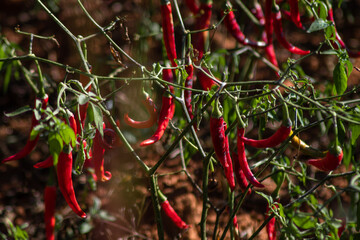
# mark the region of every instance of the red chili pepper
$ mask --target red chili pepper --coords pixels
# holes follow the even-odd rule
[[[215,104],[216,106],[210,119],[210,132],[215,153],[224,170],[225,175],[232,192],[235,188],[235,184],[234,175],[229,149],[228,138],[225,133],[227,127],[226,123],[220,113],[216,102]]]
[[[53,158],[54,157],[50,156],[45,160],[37,163],[32,167],[37,168],[48,168],[53,166]]]
[[[157,113],[155,105],[152,99],[148,96],[147,95],[146,100],[143,100],[143,104],[144,104],[147,110],[150,115],[149,119],[144,121],[136,121],[130,118],[127,112],[124,116],[125,123],[134,128],[148,128],[152,127],[155,123],[157,119]]]
[[[91,175],[95,182],[98,180],[96,175],[93,169],[94,169],[93,158],[92,149],[89,150],[88,154],[86,154],[86,148],[87,144],[85,140],[83,140],[83,145],[85,157],[84,166],[83,164],[83,169],[85,170]]]
[[[296,54],[301,55],[305,55],[310,53],[310,51],[308,50],[303,50],[294,46],[287,41],[284,35],[282,24],[282,19],[280,10],[276,12],[272,12],[272,14],[274,29],[276,36],[280,44],[290,52]]]
[[[225,26],[232,35],[240,44],[247,45],[255,47],[265,47],[267,43],[263,42],[255,42],[248,39],[245,36],[241,30],[236,20],[233,10],[231,9],[229,13],[225,15],[224,22]],[[228,4],[229,5],[230,5],[229,1]],[[224,14],[224,12],[221,13]]]
[[[317,159],[313,159],[309,160],[308,161],[309,164],[314,166],[318,168],[319,170],[327,172],[334,170],[339,166],[342,160],[343,156],[343,152],[341,148],[339,146],[335,153],[328,151],[325,157]]]
[[[161,208],[164,212],[178,228],[183,229],[188,229],[190,226],[185,223],[179,216],[172,207],[164,194],[161,193],[161,191],[158,191],[158,195],[159,194]]]
[[[346,218],[342,218],[341,221],[342,221],[341,225],[342,226],[338,228],[338,237],[340,238],[342,234],[346,227]]]
[[[86,218],[86,214],[82,211],[77,201],[75,196],[75,192],[73,187],[72,176],[72,165],[73,159],[71,151],[70,153],[60,152],[57,168],[58,184],[61,192],[63,195],[66,201],[73,211],[79,216],[83,218]]]
[[[162,19],[163,37],[166,50],[168,58],[170,61],[173,67],[176,67],[177,65],[175,61],[175,59],[177,59],[174,30],[172,12],[171,4],[169,0],[161,0],[161,15]]]
[[[267,33],[266,31],[262,33],[262,40],[265,42],[267,42],[267,44],[264,49],[265,51],[265,53],[268,59],[272,64],[278,68],[278,63],[277,61],[273,43],[268,41]],[[253,12],[255,11],[256,12],[255,16],[259,21],[261,23],[265,24],[265,18],[261,7],[259,3],[256,2],[255,5],[255,9]],[[280,76],[278,72],[276,72],[276,74],[278,77]]]
[[[199,10],[199,9],[198,5],[197,5],[195,0],[185,0],[185,2],[190,11],[195,15],[196,14],[198,14]]]
[[[197,78],[203,90],[212,90],[210,89],[214,86],[217,86],[217,83],[206,74],[200,70],[199,70],[197,74]],[[208,69],[202,68],[205,72],[209,73]]]
[[[266,0],[265,3],[265,29],[267,40],[267,44],[271,44],[272,42],[274,28],[273,24],[272,11],[272,5],[273,1],[271,0]]]
[[[265,49],[265,54],[267,55],[268,59],[274,66],[279,67],[278,64],[276,57],[276,56],[273,43],[268,44],[264,49]],[[263,40],[265,41],[267,37],[266,36],[266,32],[263,32],[262,37]],[[278,72],[276,72],[276,73],[278,77],[280,76]]]
[[[233,225],[235,229],[238,229],[239,228],[238,223],[237,217],[235,214],[233,220]]]
[[[75,120],[78,127],[78,131],[81,129],[80,126],[84,127],[86,117],[87,113],[87,109],[89,104],[88,102],[82,105],[79,104],[79,117],[78,114],[75,114],[76,116]],[[80,81],[83,86],[86,86],[89,82],[90,80],[88,76],[81,74],[80,75]],[[88,92],[92,91],[91,90],[91,85],[85,90]],[[80,132],[75,132],[75,134],[80,134]],[[90,73],[91,71],[91,66],[90,68]]]
[[[25,146],[17,153],[9,157],[2,160],[2,163],[6,163],[5,162],[18,160],[23,158],[32,152],[32,151],[35,147],[39,139],[39,135],[35,136],[34,140],[33,138],[32,140],[30,136],[31,132],[30,130],[30,133],[27,141]],[[44,98],[36,98],[35,102],[35,104],[38,99],[42,103],[41,108],[44,109],[47,107],[48,99],[48,95],[45,95]],[[31,130],[38,125],[39,123],[39,121],[35,118],[35,114],[34,113],[32,117]]]
[[[73,157],[71,152],[67,153],[62,151],[59,156],[57,167],[57,171],[58,183],[60,190],[66,201],[73,211],[79,216],[86,219],[86,214],[82,211],[77,201],[75,196],[75,192],[73,187],[72,174]],[[76,132],[76,122],[72,113],[69,118],[70,127],[72,127],[73,131]]]
[[[268,239],[271,240],[276,240],[276,221],[275,217],[272,217],[270,221],[268,222],[266,226],[266,230],[268,235]],[[266,218],[268,218],[270,213],[270,208],[268,204],[266,212]],[[275,203],[274,203],[273,207],[277,208],[279,206]]]
[[[158,127],[154,134],[148,139],[140,143],[140,146],[147,146],[152,144],[160,140],[160,139],[163,135],[167,127],[170,120],[172,119],[175,112],[175,104],[174,100],[172,96],[165,96],[165,94],[162,98],[162,106],[160,111],[160,115],[158,121]],[[173,78],[171,69],[163,69],[163,79],[171,83]],[[172,94],[174,91],[172,86],[170,86],[170,90]]]
[[[246,177],[242,169],[241,168],[239,160],[238,162],[239,157],[237,153],[233,152],[232,158],[233,160],[235,176],[238,184],[242,192],[246,192],[245,191],[248,186],[247,178]],[[250,187],[247,194],[251,194],[251,190]]]
[[[339,43],[342,48],[346,48],[346,46],[342,39],[341,38],[337,31],[336,32],[336,41],[337,39]],[[328,16],[327,18],[335,24],[334,19],[333,13],[333,9],[330,7],[328,11]],[[333,46],[336,48],[337,48],[337,46],[334,42]]]
[[[303,26],[301,22],[299,8],[298,3],[299,5],[298,0],[289,0],[289,2],[291,18],[293,22],[298,28],[303,29]]]
[[[212,11],[212,2],[210,3],[201,3],[200,6],[199,13],[201,14],[200,17],[197,22],[196,25],[195,29],[198,30],[204,30],[209,28],[210,24],[211,17]],[[199,52],[198,57],[199,61],[202,58],[205,46],[205,42],[208,34],[207,30],[203,32],[201,32],[194,34],[194,35],[193,47]]]
[[[265,25],[265,19],[263,11],[260,4],[256,1],[255,3],[254,1],[254,8],[250,10],[259,21],[260,25],[263,26]]]
[[[102,181],[106,181],[110,180],[112,176],[110,172],[108,171],[104,171],[104,161],[105,149],[111,149],[115,141],[116,136],[115,132],[111,129],[105,128],[104,130],[104,139],[102,139],[99,131],[97,130],[93,141],[92,152],[92,158],[95,172],[97,179],[98,180]],[[105,123],[104,126],[105,127]]]
[[[184,92],[185,104],[187,108],[187,110],[191,119],[193,119],[193,114],[191,101],[192,99],[192,91],[190,90],[185,90]],[[191,89],[193,86],[193,69],[194,69],[192,64],[188,65],[186,65],[185,68],[187,75],[188,75],[185,81],[185,87]]]
[[[56,187],[54,186],[46,186],[45,189],[44,194],[45,216],[46,240],[54,240],[55,238],[54,234],[55,226],[55,217],[56,197]]]
[[[271,136],[269,138],[258,140],[250,139],[245,137],[241,137],[241,140],[246,144],[256,148],[269,148],[274,147],[280,144],[289,137],[290,134],[292,129],[291,125],[287,126],[281,125],[279,129]]]
[[[339,43],[341,47],[342,48],[347,50],[349,57],[356,58],[360,57],[360,51],[355,51],[349,50],[346,46],[344,42],[341,38],[339,34],[335,28],[336,39]],[[333,14],[333,9],[331,8],[329,8],[328,13],[328,20],[332,21],[335,25]],[[331,41],[332,44],[335,49],[338,49],[338,45],[333,41]]]
[[[257,187],[261,188],[266,187],[258,181],[251,171],[247,161],[245,150],[245,146],[243,140],[242,141],[244,134],[244,129],[242,128],[238,128],[237,137],[238,159],[240,167],[244,173],[249,182],[256,187]]]

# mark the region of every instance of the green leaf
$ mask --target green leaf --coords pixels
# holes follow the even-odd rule
[[[326,38],[330,40],[336,40],[336,30],[334,26],[330,26],[326,28],[325,31]],[[335,50],[332,51],[336,52]]]
[[[34,140],[39,134],[40,131],[42,127],[41,125],[38,125],[36,126],[31,130],[30,135],[30,140]]]
[[[88,222],[83,222],[80,226],[79,230],[81,234],[85,234],[89,233],[92,229],[93,228],[92,224],[91,224]]]
[[[271,196],[267,195],[264,193],[256,191],[256,193],[260,195],[261,196],[266,199],[269,204],[273,203],[273,200]]]
[[[347,72],[346,70],[347,73],[348,78],[349,77],[353,69],[353,65],[350,60],[346,60],[345,63],[347,66]]]
[[[101,135],[102,137],[103,135],[103,116],[102,112],[100,108],[94,104],[90,102],[91,107],[92,109],[94,121],[95,125],[97,129]]]
[[[294,215],[292,219],[296,226],[297,226],[303,229],[308,229],[315,228],[316,224],[316,219],[312,217],[312,216],[305,213],[299,212],[298,213]]]
[[[351,161],[352,155],[352,146],[349,144],[344,144],[343,153],[344,154],[343,157],[343,161],[342,161],[346,168],[348,167]]]
[[[325,29],[330,26],[330,23],[328,21],[324,21],[326,20],[319,18],[321,19],[316,19],[311,25],[307,31],[308,33],[312,33],[313,32]]]
[[[108,211],[100,210],[98,216],[99,214],[99,217],[107,221],[114,221],[117,219],[113,216],[111,215],[107,212]]]
[[[326,4],[325,3],[325,2],[320,1],[316,2],[318,3],[318,7],[319,17],[322,19],[327,19],[328,13],[328,8]]]
[[[75,170],[77,174],[81,174],[86,157],[86,153],[85,150],[87,149],[84,149],[84,145],[83,144],[79,144],[79,149],[76,157],[75,164]]]
[[[9,64],[6,69],[3,85],[3,92],[6,93],[8,88],[8,86],[10,82],[12,70],[12,64]]]
[[[321,51],[320,54],[325,55],[337,55],[337,51],[332,49],[329,50]]]
[[[81,94],[78,98],[78,102],[80,105],[84,105],[85,104],[89,101],[89,97],[87,95],[83,94]]]
[[[61,126],[59,133],[60,133],[61,137],[66,145],[70,144],[70,142],[73,148],[76,144],[76,137],[74,132],[72,128],[68,125],[64,123]]]
[[[359,137],[360,133],[360,125],[355,124],[351,124],[350,126],[351,134],[351,145],[355,145],[356,142]]]
[[[342,120],[341,119],[337,119],[337,124],[338,134],[337,138],[338,136],[338,140],[341,144],[342,143],[345,141],[346,135],[346,130]]]
[[[29,105],[27,105],[22,107],[21,107],[10,113],[5,113],[3,114],[7,117],[12,117],[20,115],[26,112],[28,112],[32,110],[31,106],[30,108]]]
[[[333,75],[335,86],[335,88],[337,95],[340,95],[344,93],[347,87],[347,81],[348,77],[347,72],[345,66],[343,62],[338,62],[333,71]]]
[[[49,149],[50,153],[53,157],[54,165],[56,165],[58,160],[59,155],[61,152],[63,148],[63,142],[62,138],[60,134],[56,132],[56,133],[53,132],[49,134],[48,139]]]

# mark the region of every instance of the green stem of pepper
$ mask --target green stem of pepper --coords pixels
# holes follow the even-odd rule
[[[163,240],[164,238],[164,233],[161,215],[161,210],[159,202],[159,195],[160,191],[158,191],[157,179],[155,175],[151,175],[150,178],[151,196],[153,204],[154,211],[156,223],[157,223],[158,238],[159,240]],[[162,196],[166,198],[163,194]]]
[[[234,191],[231,191],[230,187],[229,186],[227,187],[228,191],[229,211],[230,215],[234,215],[231,213],[233,213],[234,207]],[[234,226],[232,223],[230,226],[230,239],[233,240],[234,238]],[[233,218],[229,218],[229,222],[233,223]],[[235,212],[235,214],[234,217],[236,214]]]
[[[214,118],[218,118],[217,119],[221,117],[222,115],[222,113],[219,107],[219,97],[217,97],[215,101],[214,106],[212,113],[212,117]]]
[[[35,60],[35,63],[37,67],[39,78],[38,84],[39,96],[37,97],[44,98],[46,94],[44,87],[44,81],[42,73],[39,62],[37,61],[39,60]]]
[[[279,192],[284,181],[286,176],[285,172],[280,170],[277,174],[280,174],[281,179],[277,185],[275,189],[271,195],[272,195],[272,197],[274,200],[279,198]]]
[[[245,130],[246,126],[246,125],[243,120],[240,113],[239,107],[237,102],[237,98],[236,97],[234,102],[235,108],[235,110],[237,118],[238,121],[242,129],[243,127]]]
[[[208,156],[204,159],[203,164],[203,207],[202,212],[200,225],[201,231],[201,238],[202,240],[206,240],[207,239],[206,232],[206,221],[208,209],[209,208],[208,203],[208,181],[210,156],[213,154],[208,154]]]

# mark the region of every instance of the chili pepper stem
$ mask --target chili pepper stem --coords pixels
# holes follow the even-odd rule
[[[159,194],[157,183],[157,179],[155,175],[151,175],[150,177],[151,197],[152,199],[154,212],[155,216],[155,220],[157,225],[158,237],[159,240],[163,240],[164,238],[164,233],[162,219],[161,215],[161,211],[159,201]]]

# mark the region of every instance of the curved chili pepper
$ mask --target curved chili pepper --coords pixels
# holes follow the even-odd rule
[[[268,235],[268,239],[271,240],[276,240],[276,221],[275,217],[272,217],[270,221],[268,222],[266,226],[266,230]],[[267,205],[266,216],[266,220],[269,217],[270,213],[270,209],[269,205]],[[273,207],[277,208],[278,206],[275,202],[273,206]]]
[[[274,147],[280,144],[289,137],[290,134],[292,129],[291,125],[287,126],[281,125],[277,131],[271,136],[269,138],[258,140],[250,139],[245,137],[241,137],[241,140],[246,144],[256,148],[269,148]]]
[[[210,89],[214,86],[217,86],[217,83],[211,78],[206,74],[200,70],[200,71],[197,72],[197,78],[203,90],[212,90]],[[202,68],[205,72],[209,73],[208,69]]]
[[[190,226],[185,223],[178,215],[175,211],[170,204],[168,200],[165,200],[165,201],[161,203],[161,207],[165,213],[172,221],[178,228],[182,229],[186,229],[190,227]]]
[[[152,144],[160,140],[160,139],[163,135],[168,125],[169,121],[173,118],[175,111],[175,104],[174,100],[172,96],[165,96],[165,94],[162,98],[162,106],[160,111],[160,115],[158,121],[158,125],[157,129],[153,135],[148,139],[140,143],[140,146],[147,146]],[[171,69],[163,69],[163,79],[169,82],[171,82],[173,77],[172,74]],[[172,86],[170,86],[170,90],[172,94],[174,91]]]
[[[32,167],[37,168],[48,168],[53,166],[53,158],[54,157],[50,156],[45,160],[37,163]]]
[[[124,119],[125,123],[134,128],[149,128],[154,125],[157,119],[157,113],[155,105],[151,98],[148,95],[146,99],[142,101],[145,106],[147,110],[150,115],[149,119],[144,121],[136,121],[130,118],[127,112],[124,116]]]
[[[245,151],[245,146],[243,140],[242,141],[244,134],[244,129],[242,128],[238,128],[237,135],[237,143],[238,159],[240,167],[244,173],[249,182],[256,187],[257,187],[261,188],[266,187],[258,181],[251,171],[251,170],[248,164]]]
[[[312,159],[308,160],[308,162],[309,164],[314,166],[320,170],[323,171],[328,172],[336,169],[340,164],[342,160],[343,156],[343,152],[341,148],[339,147],[340,148],[336,150],[336,153],[333,153],[329,151],[327,152],[325,157],[317,159]]]
[[[272,13],[273,22],[274,26],[274,30],[277,38],[280,44],[290,52],[296,54],[301,55],[305,55],[310,53],[310,51],[308,50],[303,50],[294,46],[287,41],[284,35],[281,18],[281,12],[279,11],[275,13]]]
[[[346,49],[347,53],[348,53],[349,57],[356,58],[360,57],[360,51],[353,51],[347,48],[344,42],[341,38],[335,27],[335,33],[336,39],[339,43],[341,47],[341,48]],[[328,13],[328,20],[332,21],[334,24],[335,25],[333,14],[333,9],[331,8],[329,8]],[[338,49],[338,45],[333,41],[331,41],[332,44],[335,49]]]
[[[60,190],[66,201],[72,210],[79,216],[86,219],[86,214],[82,211],[76,199],[75,192],[73,186],[72,175],[72,171],[73,157],[71,151],[68,154],[62,151],[59,156],[57,167],[57,173],[58,183]],[[72,113],[69,117],[69,124],[72,128],[75,133],[76,131],[76,122]]]
[[[233,225],[236,230],[239,228],[238,223],[237,217],[235,214],[233,220]]]
[[[190,226],[185,223],[179,216],[172,207],[164,194],[159,190],[158,191],[158,195],[160,199],[160,204],[161,208],[164,212],[178,228],[183,229],[188,229]]]
[[[54,234],[55,226],[55,218],[56,198],[56,187],[54,186],[46,186],[44,192],[44,201],[45,209],[44,213],[45,219],[46,239],[49,240],[54,240],[55,238]]]
[[[265,29],[267,41],[266,42],[267,44],[271,44],[273,40],[273,34],[274,28],[273,24],[272,11],[272,5],[273,1],[271,0],[266,0],[265,3]]]
[[[272,64],[278,68],[279,68],[275,53],[274,46],[272,41],[272,39],[270,43],[267,36],[268,35],[267,31],[264,31],[262,34],[262,40],[268,44],[264,47],[265,53],[268,59]],[[259,3],[256,2],[255,5],[255,10],[253,11],[256,11],[255,18],[256,16],[260,23],[264,23],[265,25],[265,18],[261,7]],[[278,72],[275,72],[278,77],[280,76]],[[272,31],[271,34],[272,36]]]
[[[79,130],[81,129],[80,125],[80,123],[83,128],[84,126],[87,113],[87,109],[89,104],[89,102],[85,102],[87,103],[80,105],[79,103],[79,116],[77,113],[75,118],[77,126],[78,126],[78,132],[75,132],[75,134],[80,134]],[[86,86],[89,82],[90,80],[88,76],[81,74],[80,75],[80,81],[83,86]],[[91,91],[91,85],[90,84],[86,91],[89,92]],[[90,66],[90,73],[92,69]]]
[[[161,0],[161,16],[162,20],[163,36],[165,46],[168,58],[170,61],[173,67],[176,67],[177,65],[175,61],[175,59],[177,59],[174,30],[172,12],[171,4],[169,0]]]
[[[272,64],[278,68],[279,67],[278,62],[276,58],[276,56],[273,43],[268,44],[264,49],[265,49],[265,54],[267,55],[268,59]],[[267,36],[266,38],[266,32],[263,32],[262,37],[263,40],[266,40]],[[276,72],[276,73],[278,77],[280,76],[278,72]]]
[[[250,40],[246,38],[244,34],[241,30],[236,20],[233,10],[231,9],[229,13],[227,14],[226,15],[224,19],[224,23],[226,27],[231,34],[240,44],[247,45],[255,47],[265,47],[267,43],[263,42],[255,42]],[[224,15],[224,12],[221,13]],[[230,5],[229,1],[228,4],[229,5]]]
[[[273,22],[274,26],[274,30],[277,38],[280,44],[290,52],[296,54],[301,55],[305,55],[310,53],[310,51],[308,50],[303,50],[299,48],[294,46],[287,41],[284,35],[282,24],[282,19],[280,10],[274,13],[272,13]]]
[[[263,26],[265,25],[265,19],[263,11],[260,4],[256,1],[255,3],[254,1],[254,8],[250,10],[259,21],[260,25]],[[266,40],[265,41],[266,43]]]
[[[191,119],[193,119],[193,114],[191,101],[192,99],[192,91],[190,90],[185,90],[184,92],[185,104],[188,112]],[[193,86],[193,69],[194,69],[192,64],[188,65],[186,65],[185,68],[187,75],[188,75],[185,81],[185,87],[191,89]]]
[[[103,181],[107,181],[111,179],[112,175],[109,171],[104,171],[104,162],[105,148],[111,148],[115,141],[116,133],[111,129],[104,128],[104,139],[102,139],[99,131],[97,129],[94,139],[92,149],[92,159],[97,180]],[[105,128],[105,123],[104,126]]]
[[[195,15],[196,14],[198,14],[199,10],[199,9],[198,5],[197,5],[195,0],[185,0],[185,2],[190,11]]]
[[[212,12],[212,3],[201,3],[200,6],[199,13],[201,14],[200,17],[197,22],[196,25],[195,29],[198,30],[204,30],[209,29]],[[208,31],[204,31],[204,32],[195,33],[194,36],[193,46],[198,52],[198,57],[199,61],[202,57],[204,52],[205,45],[205,41],[207,37],[208,33]]]
[[[217,102],[216,106],[210,119],[210,132],[215,153],[224,170],[225,175],[232,192],[235,188],[235,184],[233,168],[229,150],[228,138],[225,133],[227,127],[225,122],[223,118],[218,111]]]
[[[303,26],[301,22],[299,9],[298,0],[289,0],[289,2],[291,18],[293,22],[298,28],[303,29]]]
[[[335,23],[333,13],[333,9],[330,7],[328,11],[328,20],[332,21],[334,24],[335,26]],[[346,48],[346,46],[342,39],[341,38],[337,31],[336,32],[336,39],[339,43],[342,48]],[[337,46],[334,42],[333,45],[336,49],[337,47]]]
[[[86,148],[87,144],[85,140],[83,140],[83,146],[85,157],[84,166],[83,164],[83,169],[87,170],[87,171],[92,177],[95,182],[98,180],[96,174],[94,172],[94,167],[93,160],[92,149],[89,149],[89,151],[87,155],[86,152]],[[91,171],[90,169],[91,167]]]
[[[32,152],[36,145],[39,139],[39,134],[34,137],[36,138],[32,139],[30,137],[31,131],[30,132],[30,133],[27,141],[25,146],[17,153],[11,156],[4,159],[3,159],[1,163],[5,163],[5,162],[18,160],[23,158]],[[37,98],[36,97],[35,104],[37,100],[41,101],[41,108],[44,109],[47,107],[48,99],[48,95],[46,95],[42,98]],[[39,122],[36,118],[34,113],[32,116],[31,129],[32,130],[35,127],[39,124]]]
[[[73,157],[71,151],[70,153],[60,152],[57,168],[58,184],[61,192],[65,199],[68,204],[75,213],[82,218],[86,218],[86,214],[82,211],[77,201],[75,196],[75,192],[73,187],[72,174],[72,167]]]
[[[243,171],[240,166],[240,164],[238,160],[239,158],[237,153],[233,152],[232,158],[233,160],[235,176],[238,184],[242,192],[245,192],[248,186],[247,178],[246,177]],[[251,190],[250,187],[247,193],[247,194],[251,194]]]

